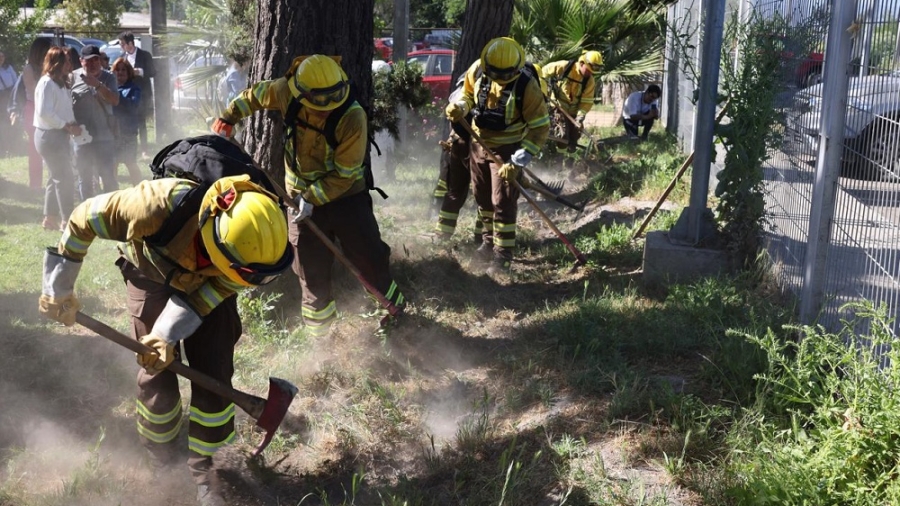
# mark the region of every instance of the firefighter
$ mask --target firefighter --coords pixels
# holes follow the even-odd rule
[[[548,137],[550,121],[538,80],[522,72],[525,62],[524,49],[514,40],[505,36],[489,41],[483,49],[480,59],[473,63],[466,72],[462,97],[448,105],[444,111],[452,122],[462,121],[469,112],[474,113],[473,130],[484,140],[485,146],[474,140],[469,143],[469,160],[473,189],[477,205],[484,210],[482,243],[476,251],[476,259],[491,261],[487,272],[494,274],[509,272],[515,246],[518,188],[512,183],[518,178],[521,168],[526,167]],[[498,166],[485,151],[486,147],[505,163]]]
[[[116,263],[125,280],[133,337],[155,351],[136,355],[138,363],[137,427],[140,440],[150,454],[151,466],[157,470],[173,465],[179,453],[176,442],[182,422],[182,404],[176,374],[166,369],[173,360],[180,360],[179,341],[192,368],[229,385],[234,371],[233,351],[242,331],[235,295],[239,289],[268,283],[290,266],[294,251],[288,246],[286,218],[276,198],[249,180],[247,175],[219,179],[204,193],[198,212],[190,211],[192,218],[175,225],[169,220],[181,199],[198,184],[186,179],[167,178],[141,182],[138,186],[89,198],[74,209],[57,246],[45,251],[43,286],[38,309],[44,315],[71,327],[75,322],[76,312],[82,307],[74,293],[74,285],[89,246],[96,238],[119,241],[120,256]],[[234,440],[234,403],[192,383],[188,432],[188,466],[198,489],[198,502],[205,506],[224,504],[211,473],[213,453]],[[149,238],[161,231],[168,231],[169,242],[154,245]]]
[[[439,179],[433,195],[440,203],[438,218],[435,228],[437,237],[440,241],[446,241],[451,238],[456,228],[459,212],[468,197],[471,180],[471,174],[469,168],[469,149],[470,135],[460,124],[450,122],[451,132],[447,143],[443,144],[443,150],[441,154]],[[492,214],[479,209],[474,229],[474,242],[481,245],[483,229],[482,218],[491,218]],[[465,76],[458,78],[456,87],[450,95],[450,102],[458,101],[462,95]],[[471,111],[463,120],[471,125],[472,117]]]
[[[285,186],[300,211],[294,212],[289,226],[290,240],[295,249],[294,272],[298,275],[302,291],[302,315],[307,326],[314,335],[327,335],[338,314],[333,296],[331,271],[334,255],[302,221],[309,219],[331,239],[339,239],[344,253],[371,285],[399,308],[404,308],[405,299],[390,273],[390,247],[382,241],[373,210],[364,164],[368,142],[366,113],[351,95],[350,80],[335,59],[321,54],[296,59],[285,77],[255,83],[230,102],[223,115],[213,123],[213,131],[229,138],[233,133],[233,125],[259,110],[276,110],[296,128],[285,128],[286,132],[292,132],[285,141]],[[332,133],[328,125],[337,125]],[[328,141],[333,138],[334,146]]]
[[[549,83],[549,90],[555,106],[563,109],[570,116],[575,119],[575,124],[557,110],[554,121],[565,124],[566,145],[568,153],[574,153],[577,148],[577,143],[584,128],[584,121],[587,113],[592,108],[595,90],[595,83],[594,74],[600,72],[603,61],[601,53],[595,50],[584,52],[577,60],[568,61],[564,60],[552,62],[545,65],[542,70],[543,76]]]

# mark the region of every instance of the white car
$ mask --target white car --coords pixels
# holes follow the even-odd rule
[[[862,177],[866,179],[900,181],[900,70],[887,74],[850,78],[848,90],[848,104],[844,131],[845,141],[842,174]],[[800,91],[795,95],[793,108],[787,119],[788,131],[792,137],[791,141],[799,143],[807,153],[815,153],[817,147],[823,84],[817,84]]]

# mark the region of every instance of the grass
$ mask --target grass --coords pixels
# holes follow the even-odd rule
[[[854,384],[852,410],[826,394],[851,391],[822,365],[842,349],[835,345],[802,351],[778,335],[791,312],[760,271],[649,290],[640,284],[642,242],[631,240],[637,216],[624,211],[609,219],[599,212],[573,221],[573,211],[548,207],[548,212],[589,259],[588,265],[570,274],[571,255],[522,202],[518,258],[508,279],[492,279],[469,261],[473,203],[462,209],[459,233],[448,246],[431,243],[430,190],[436,177],[436,152],[428,145],[397,168],[395,181],[378,182],[392,197],[375,205],[383,235],[393,250],[392,274],[411,301],[407,316],[397,326],[377,331],[379,312],[351,275],[335,267],[335,289],[341,317],[329,338],[308,336],[299,321],[299,286],[293,274],[239,296],[244,333],[236,351],[234,386],[257,395],[266,391],[269,375],[289,379],[300,391],[272,444],[258,460],[247,456],[262,434],[240,413],[235,443],[215,456],[220,475],[234,504],[299,505],[581,505],[746,504],[761,490],[777,498],[823,497],[803,479],[818,471],[850,500],[854,491],[829,464],[845,457],[860,484],[868,461],[893,456],[892,422],[886,408],[876,418],[878,395],[893,396],[897,388],[876,389],[877,370],[845,376]],[[162,488],[148,477],[133,433],[133,355],[78,328],[64,328],[39,318],[33,307],[40,291],[40,251],[58,236],[40,229],[40,197],[24,191],[25,158],[0,161],[2,221],[0,227],[1,276],[0,389],[5,408],[0,413],[0,505],[95,504],[189,504],[191,485],[179,468]],[[624,197],[649,200],[660,194],[682,159],[670,139],[653,135],[648,143],[614,145],[610,162],[594,166],[569,193],[591,197],[594,206]],[[76,287],[86,311],[124,331],[129,327],[112,243],[93,245]],[[836,442],[848,431],[856,437],[828,455],[811,442]],[[819,455],[792,478],[791,455]],[[649,229],[669,228],[677,215],[661,211]],[[894,497],[886,467],[879,471],[885,503]],[[547,176],[562,177],[548,157],[541,168]],[[688,194],[680,186],[671,197],[683,205]],[[865,428],[884,436],[870,446]],[[849,357],[842,355],[838,370],[849,371]],[[797,400],[797,389],[818,386]]]

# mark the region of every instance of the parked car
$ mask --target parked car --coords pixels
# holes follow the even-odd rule
[[[375,56],[381,59],[386,61],[391,59],[393,43],[393,37],[384,37],[380,38],[375,38]]]
[[[456,54],[455,51],[447,49],[425,49],[427,50],[415,51],[408,53],[407,61],[421,65],[423,73],[423,81],[432,91],[434,98],[440,101],[445,101],[449,97],[451,85],[451,75]]]
[[[197,58],[181,73],[175,79],[173,87],[173,108],[178,109],[198,109],[203,103],[214,104],[218,102],[217,86],[227,66],[227,61],[225,57],[219,55],[215,56],[202,56]]]
[[[94,45],[100,48],[105,45],[107,44],[107,42],[99,39],[93,38],[81,38],[80,41],[85,45]]]
[[[841,174],[861,177],[866,179],[900,181],[900,70],[887,74],[850,78],[844,135],[846,139]],[[816,84],[798,92],[795,96],[793,109],[787,118],[788,131],[793,135],[792,141],[800,143],[808,153],[817,149],[820,113],[823,107],[822,100],[823,84]]]
[[[77,38],[68,35],[58,36],[52,33],[41,33],[37,34],[36,38],[49,38],[53,45],[58,45],[63,44],[68,47],[74,48],[80,53],[81,49],[85,44]]]

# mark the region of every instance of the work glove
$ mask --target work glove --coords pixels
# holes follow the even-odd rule
[[[211,128],[214,133],[224,138],[229,139],[234,136],[234,125],[228,122],[221,118],[217,118],[213,123]]]
[[[575,119],[579,129],[584,130],[585,113],[583,112],[579,112],[576,117]]]
[[[289,211],[292,217],[292,222],[296,224],[300,223],[311,216],[313,212],[314,206],[304,199],[299,193],[293,200],[297,207],[296,209],[292,207]]]
[[[523,168],[528,166],[532,159],[533,155],[524,149],[520,148],[510,157],[510,161],[514,164],[518,166]]]
[[[47,248],[44,255],[42,293],[39,299],[39,310],[41,314],[67,326],[75,325],[75,314],[83,307],[74,294],[74,285],[83,262],[64,257],[53,248]]]
[[[498,176],[506,182],[511,183],[515,181],[519,176],[520,171],[520,167],[513,163],[504,163],[498,170]]]
[[[468,112],[468,104],[462,100],[457,102],[452,102],[445,108],[445,112],[448,119],[452,122],[457,122],[463,120]]]
[[[39,311],[44,316],[50,318],[67,326],[73,326],[76,322],[76,314],[83,307],[74,294],[61,297],[53,297],[42,294],[39,298]]]
[[[154,350],[136,354],[137,363],[145,369],[147,373],[154,375],[162,371],[174,360],[175,354],[174,344],[167,341],[161,337],[151,333],[140,338],[141,343],[153,349]]]

